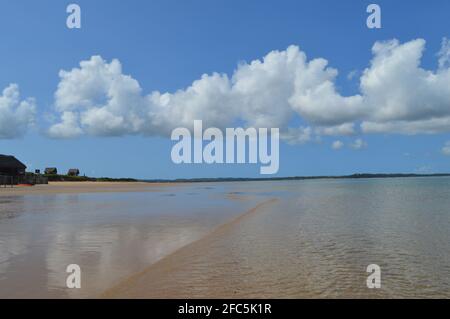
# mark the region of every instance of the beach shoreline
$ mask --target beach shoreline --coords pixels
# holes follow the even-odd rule
[[[19,186],[0,188],[0,197],[5,196],[43,195],[56,194],[72,194],[95,193],[106,193],[139,192],[156,192],[165,187],[177,186],[179,184],[173,183],[159,183],[137,182],[49,182],[49,185]]]
[[[217,227],[207,234],[197,240],[186,245],[169,254],[158,261],[149,265],[142,271],[133,274],[124,279],[117,284],[104,291],[98,298],[103,299],[131,299],[135,298],[139,299],[144,298],[157,299],[179,297],[178,294],[172,291],[159,291],[159,289],[153,290],[151,283],[155,282],[159,279],[166,276],[176,269],[182,267],[187,260],[207,247],[206,245],[211,241],[223,236],[242,221],[250,217],[255,214],[263,208],[277,202],[279,198],[271,198],[263,201],[245,212]],[[218,295],[213,297],[219,298]]]
[[[216,228],[245,213],[256,202],[255,198],[223,191],[221,188],[201,183],[182,183],[183,187],[178,187],[179,183],[117,182],[52,182],[47,185],[40,185],[32,187],[18,187],[0,190],[0,200],[5,204],[2,217],[4,221],[10,219],[19,227],[27,228],[31,219],[37,218],[44,221],[39,225],[46,229],[51,229],[50,236],[44,231],[37,231],[39,244],[34,244],[33,252],[27,252],[27,247],[19,254],[25,254],[30,259],[24,264],[10,253],[0,254],[7,261],[4,265],[15,269],[24,268],[42,263],[41,259],[45,256],[44,267],[37,267],[35,291],[23,293],[16,289],[16,296],[24,298],[44,297],[65,298],[97,298],[103,292],[114,287],[134,274],[146,269],[157,261],[187,245],[200,239]],[[90,269],[83,273],[83,290],[77,291],[66,290],[60,278],[65,278],[65,264],[78,263],[82,269]],[[16,232],[9,233],[10,227],[2,224],[0,218],[0,241],[7,243],[15,237]],[[13,287],[23,280],[19,277],[12,276],[4,281],[0,296],[11,296],[3,287]],[[209,201],[216,203],[212,208],[211,204],[199,203],[198,199],[202,194],[207,195]],[[61,241],[76,248],[68,250],[62,248]],[[64,235],[60,235],[58,229],[64,229]],[[41,249],[40,253],[36,254],[37,249]],[[43,285],[37,283],[42,279]]]

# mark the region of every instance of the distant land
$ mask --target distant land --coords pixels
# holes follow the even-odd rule
[[[47,179],[52,182],[64,181],[77,182],[136,182],[159,183],[201,183],[224,182],[235,182],[268,181],[284,181],[307,180],[332,179],[359,179],[382,178],[402,178],[425,177],[450,177],[450,173],[423,174],[403,173],[397,173],[389,174],[381,173],[377,174],[361,173],[363,174],[358,174],[335,176],[332,175],[328,176],[303,176],[281,177],[249,178],[234,178],[230,177],[218,178],[204,178],[170,179],[146,179],[124,178],[95,177],[81,176],[53,175],[42,175],[49,178]]]
[[[305,176],[283,177],[252,178],[203,178],[181,179],[150,179],[142,180],[140,181],[151,183],[197,183],[220,182],[235,182],[258,181],[284,181],[307,180],[330,179],[359,179],[382,178],[402,178],[425,177],[450,177],[450,173],[424,174],[406,174],[402,173],[386,174],[373,174],[364,173],[360,174],[356,174],[337,176]]]
[[[54,174],[43,174],[43,176],[48,178],[48,181],[53,182],[138,182],[141,180],[130,178],[115,178],[103,177],[95,178],[97,177],[79,176],[74,176]],[[27,173],[28,175],[32,176],[36,175],[32,173]]]

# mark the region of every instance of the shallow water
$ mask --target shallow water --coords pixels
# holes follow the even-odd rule
[[[170,188],[158,193],[142,193],[55,195],[0,198],[0,297],[7,297],[91,297],[120,282],[131,274],[147,268],[146,272],[115,292],[117,296],[136,297],[303,297],[355,297],[359,298],[450,297],[450,178],[400,178],[394,179],[326,180],[208,184]],[[65,266],[72,263],[78,263],[83,271],[83,286],[81,290],[65,290]],[[209,232],[269,198],[279,198],[276,202],[265,205],[219,232],[204,238]],[[376,263],[382,268],[381,289],[368,289],[366,267]],[[192,246],[178,249],[194,241]]]
[[[235,187],[241,192],[263,188],[277,194],[280,200],[265,206],[233,226],[228,231],[198,242],[196,246],[184,249],[166,259],[157,267],[150,267],[145,274],[126,283],[111,295],[115,297],[163,297],[274,298],[450,298],[450,178],[416,178],[409,179],[327,180],[284,182],[250,183]],[[376,264],[381,267],[381,289],[368,289],[366,281],[368,276],[367,265]],[[171,268],[169,273],[163,268]]]
[[[226,192],[222,186],[212,186],[192,185],[188,186],[166,188],[154,193],[115,193],[36,195],[30,196],[0,197],[0,298],[94,297],[112,285],[132,274],[139,271],[177,249],[202,237],[218,225],[244,212],[252,205],[252,200],[244,201],[226,199]],[[71,264],[78,264],[82,271],[82,289],[66,289],[66,267]]]
[[[214,257],[202,256],[204,263],[196,261],[196,273],[206,276],[208,272],[227,273],[229,277],[225,282],[210,281],[206,286],[217,285],[216,289],[229,296],[252,297],[356,297],[360,298],[383,297],[389,298],[418,297],[433,298],[450,296],[450,178],[415,178],[411,179],[329,180],[281,183],[273,183],[271,188],[286,191],[281,200],[242,222],[227,235],[217,239]],[[366,269],[369,264],[379,264],[382,274],[381,289],[368,289],[366,282],[367,276]],[[223,286],[227,282],[233,282],[231,286]],[[226,256],[219,251],[230,251]],[[200,294],[200,284],[195,289]],[[229,261],[240,261],[233,265]]]

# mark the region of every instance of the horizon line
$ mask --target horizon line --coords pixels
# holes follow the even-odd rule
[[[400,178],[423,177],[450,177],[450,173],[355,173],[348,175],[327,175],[305,176],[295,176],[273,177],[223,177],[201,178],[188,178],[166,179],[136,179],[139,181],[151,183],[172,183],[179,182],[177,183],[192,182],[223,182],[246,181],[279,181],[300,180],[323,179],[347,179],[392,178]]]

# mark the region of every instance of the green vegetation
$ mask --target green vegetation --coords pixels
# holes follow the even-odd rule
[[[67,175],[51,174],[53,175],[48,174],[44,174],[43,176],[48,178],[48,181],[55,182],[61,182],[65,181],[66,182],[137,182],[138,180],[130,178],[110,178],[104,177],[96,178],[84,176],[71,176]]]
[[[169,180],[165,179],[141,180],[130,178],[115,178],[101,177],[97,178],[85,176],[74,176],[54,174],[46,174],[40,175],[48,178],[48,181],[53,182],[63,181],[70,182],[135,182],[142,181],[150,183],[196,183],[219,182],[234,182],[257,181],[278,181],[301,180],[330,179],[359,179],[382,178],[400,178],[423,177],[450,177],[450,174],[444,174],[357,174],[341,176],[305,176],[283,177],[261,178],[204,178],[182,179],[177,179]],[[34,173],[27,173],[27,177],[33,177]]]
[[[375,174],[368,174],[358,174],[339,176],[305,176],[283,177],[255,178],[204,178],[184,179],[166,180],[162,179],[156,180],[145,180],[145,182],[154,183],[197,183],[220,182],[234,182],[257,181],[282,181],[305,180],[332,179],[360,179],[383,178],[400,178],[423,177],[450,177],[450,174],[443,173],[441,174]]]

